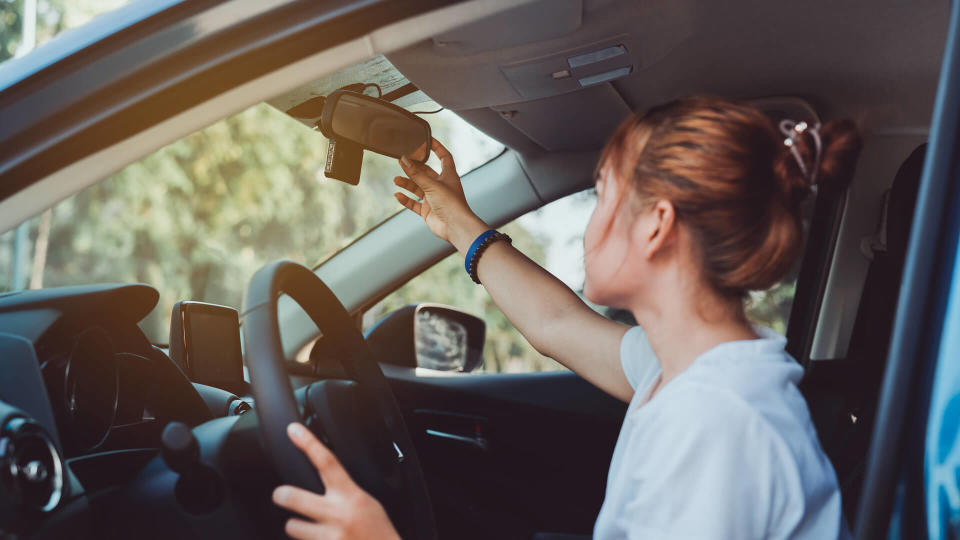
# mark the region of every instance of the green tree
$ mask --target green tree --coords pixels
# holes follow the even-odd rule
[[[487,337],[484,352],[485,361],[482,371],[491,372],[511,371],[516,372],[545,371],[565,369],[552,359],[540,355],[523,337],[499,309],[484,288],[475,284],[465,273],[461,256],[455,253],[444,259],[423,273],[415,277],[370,309],[364,318],[368,326],[385,315],[407,304],[426,301],[452,305],[481,318],[486,322]],[[500,229],[512,237],[514,245],[539,264],[545,265],[546,254],[545,246],[551,239],[539,237],[514,222]]]
[[[180,299],[197,299],[239,307],[247,279],[260,266],[273,259],[288,258],[312,265],[396,210],[391,194],[392,160],[368,154],[364,164],[364,180],[358,188],[320,178],[325,156],[325,139],[266,105],[258,105],[173,143],[55,207],[44,285],[52,286],[76,283],[80,275],[87,281],[135,281],[153,284],[162,292],[161,308],[148,324],[149,333],[157,338],[166,332],[166,313]]]
[[[239,307],[247,280],[257,268],[274,259],[289,258],[312,266],[399,209],[391,194],[395,189],[391,179],[401,171],[393,159],[365,152],[361,183],[356,187],[323,178],[322,172],[326,154],[325,138],[267,105],[260,104],[194,133],[150,155],[54,207],[44,279],[45,286],[100,282],[145,282],[161,291],[161,303],[142,325],[153,340],[165,342],[172,305],[179,300],[192,299]],[[462,127],[433,119],[433,131],[440,140],[462,134]],[[457,298],[460,287],[476,295],[471,281],[442,280],[452,290],[442,292],[444,298]],[[31,238],[37,237],[37,220],[32,220]],[[525,234],[518,227],[513,234],[521,239]],[[0,263],[10,258],[0,250]]]
[[[66,29],[82,25],[99,14],[112,10],[123,4],[128,0],[37,0],[36,32],[36,44],[40,45]],[[24,16],[24,0],[0,0],[0,63],[14,56],[21,44]]]

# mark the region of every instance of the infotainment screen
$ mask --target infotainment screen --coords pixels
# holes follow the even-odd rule
[[[174,307],[173,320],[171,327],[171,355],[181,366],[192,381],[222,388],[229,388],[243,382],[243,373],[238,311],[232,308],[197,302],[181,302]],[[182,350],[175,351],[175,340],[182,342]],[[174,326],[180,326],[179,332],[175,332]]]

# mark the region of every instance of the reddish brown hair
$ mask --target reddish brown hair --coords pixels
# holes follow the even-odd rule
[[[753,107],[713,97],[695,97],[676,100],[627,119],[618,129],[603,152],[597,168],[611,166],[617,180],[628,182],[637,201],[653,203],[658,200],[671,201],[679,223],[685,225],[695,238],[705,279],[721,294],[743,297],[747,291],[766,289],[778,282],[790,270],[800,252],[801,236],[800,204],[813,189],[784,142],[785,137],[767,116]],[[816,174],[818,190],[838,189],[850,179],[862,144],[855,125],[849,120],[827,122],[819,131],[822,142],[821,164]],[[797,138],[795,144],[808,170],[815,165],[813,138],[808,131]]]

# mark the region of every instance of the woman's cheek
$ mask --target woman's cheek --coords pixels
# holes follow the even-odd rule
[[[604,296],[603,285],[607,280],[603,273],[605,266],[603,262],[603,233],[607,226],[599,203],[590,218],[584,236],[584,258],[585,270],[584,293],[588,300],[595,303]]]

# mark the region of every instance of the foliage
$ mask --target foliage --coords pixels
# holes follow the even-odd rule
[[[457,307],[485,320],[487,336],[484,351],[483,372],[516,372],[549,371],[564,369],[560,364],[538,353],[522,336],[497,307],[483,287],[476,285],[465,272],[461,255],[454,253],[413,279],[370,309],[365,316],[366,326],[370,325],[384,315],[407,304],[424,301],[437,302]],[[515,246],[541,265],[545,264],[545,247],[552,239],[537,236],[515,222],[500,229],[511,236]]]
[[[796,279],[792,278],[783,281],[769,290],[752,293],[747,303],[747,314],[749,319],[754,322],[770,328],[781,334],[785,334],[796,287]]]
[[[164,342],[169,311],[177,300],[192,299],[239,307],[247,280],[260,265],[282,257],[313,265],[400,208],[390,194],[395,190],[390,180],[400,170],[393,160],[366,152],[360,185],[355,187],[322,178],[327,143],[323,137],[262,103],[181,139],[54,207],[44,286],[52,286],[101,281],[146,282],[161,290],[161,306],[143,326],[154,339]],[[441,125],[434,128],[439,137],[445,136]]]
[[[64,30],[84,24],[98,14],[109,11],[123,4],[127,0],[37,0],[36,35],[37,45],[47,41]],[[23,25],[23,0],[0,0],[0,62],[12,58],[21,44]]]

